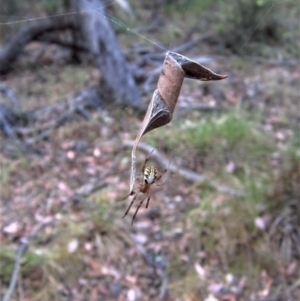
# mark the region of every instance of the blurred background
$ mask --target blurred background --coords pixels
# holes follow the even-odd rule
[[[249,300],[272,301],[300,300],[300,122],[299,5],[295,1],[245,0],[221,1],[174,0],[154,1],[119,0],[115,1],[85,0],[2,0],[0,4],[0,188],[0,298],[4,300],[98,300],[145,300],[224,301]],[[136,207],[144,195],[139,196],[128,215],[122,218],[131,198],[125,198],[129,190],[131,149],[156,85],[167,49],[178,52],[221,74],[229,74],[227,79],[214,82],[200,82],[189,79],[184,80],[172,122],[145,135],[137,152],[138,173],[151,150],[155,150],[148,163],[157,167],[159,174],[167,167],[168,171],[161,180],[162,186],[152,185],[152,195],[148,209],[141,207],[132,227],[131,220]]]

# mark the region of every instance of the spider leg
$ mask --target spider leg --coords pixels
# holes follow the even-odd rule
[[[132,223],[131,223],[133,226],[133,222],[138,212],[138,211],[140,208],[142,204],[148,195],[146,195],[140,202],[138,206],[132,219]]]
[[[163,171],[161,175],[156,178],[156,181],[160,180],[164,175],[166,173],[171,162],[171,160],[170,160],[168,165],[166,169]],[[164,183],[162,185],[158,185],[158,186],[162,186]]]
[[[149,191],[149,194],[146,205],[146,207],[147,209],[151,198],[151,194]]]
[[[143,175],[145,170],[146,164],[148,161],[150,157],[154,150],[154,148],[149,154],[147,158],[145,160],[144,164],[142,168],[142,173]]]
[[[156,181],[159,181],[167,171],[167,169],[165,169],[161,175],[156,178]]]
[[[131,202],[124,215],[123,218],[127,215],[130,209],[137,197],[139,193],[136,193]]]

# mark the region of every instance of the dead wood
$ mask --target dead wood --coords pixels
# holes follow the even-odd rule
[[[6,87],[2,85],[0,85],[0,92],[4,94],[7,98],[9,100],[12,102],[14,110],[20,111],[20,103],[18,99],[13,92],[13,91]]]
[[[37,42],[38,41],[50,44],[55,44],[59,46],[72,49],[74,51],[83,51],[88,53],[90,51],[89,50],[86,44],[82,43],[84,42],[80,40],[68,39],[63,39],[57,36],[53,36],[44,33],[39,37],[37,38]]]
[[[40,39],[38,38],[47,32],[57,31],[56,30],[76,29],[77,27],[76,23],[72,19],[63,17],[58,17],[56,18],[44,20],[30,24],[22,28],[17,34],[0,52],[0,74],[4,74],[8,72],[13,68],[13,64],[20,54],[23,49],[27,44],[31,42]]]
[[[141,104],[141,98],[133,76],[132,71],[126,62],[124,56],[121,51],[118,44],[117,39],[112,29],[107,16],[104,10],[105,4],[102,0],[94,0],[88,1],[82,0],[74,1],[74,9],[81,11],[80,20],[79,24],[81,29],[82,35],[86,42],[95,62],[101,73],[102,81],[106,88],[108,93],[107,93],[114,102],[128,106],[137,107]]]
[[[148,155],[149,153],[153,151],[151,155],[152,159],[157,162],[158,166],[162,169],[165,169],[168,165],[168,170],[172,172],[177,173],[185,179],[192,182],[199,183],[205,183],[219,192],[230,195],[234,197],[243,197],[244,193],[236,190],[230,187],[219,184],[211,180],[204,175],[195,172],[181,167],[172,162],[161,153],[156,149],[155,149],[150,145],[140,142],[138,148]],[[135,141],[125,141],[123,145],[130,148],[135,145]]]
[[[46,219],[34,228],[28,236],[29,237],[23,237],[20,241],[20,245],[17,251],[17,253],[14,268],[8,289],[5,294],[3,298],[3,301],[8,301],[10,300],[14,290],[17,283],[18,278],[21,265],[21,261],[23,256],[26,252],[32,240],[36,238],[40,231],[41,231],[46,227],[52,223],[53,223],[53,219],[51,218],[47,218],[49,219]]]
[[[0,105],[0,129],[9,137],[13,140],[15,144],[19,146],[22,150],[25,150],[25,146],[22,142],[17,136],[13,128],[13,126],[12,124],[16,118],[14,117],[16,117],[14,113],[11,109],[6,106],[2,105]]]
[[[154,251],[154,250],[150,248],[146,249],[143,245],[137,242],[133,234],[130,230],[126,229],[125,231],[131,239],[142,256],[142,257],[146,264],[154,269],[153,271],[155,276],[160,278],[161,279],[161,283],[159,293],[159,300],[163,300],[167,296],[169,279],[166,270],[167,264],[166,259],[166,255],[161,252]]]
[[[18,112],[4,105],[0,105],[0,130],[13,141],[14,144],[18,146],[20,150],[28,152],[34,150],[29,147],[49,137],[55,129],[61,126],[71,119],[76,115],[79,115],[87,119],[90,119],[90,110],[101,107],[103,104],[103,96],[98,86],[96,86],[80,92],[72,99],[68,101],[61,101],[54,105],[49,106],[29,112]]]
[[[49,43],[54,43],[63,47],[71,48],[74,51],[83,51],[89,53],[100,71],[101,75],[101,80],[109,98],[106,95],[106,101],[112,101],[126,106],[137,107],[141,104],[141,100],[139,92],[135,82],[132,70],[127,63],[118,45],[117,39],[104,11],[100,10],[105,6],[102,0],[95,0],[91,1],[74,1],[74,6],[76,6],[76,11],[82,11],[77,21],[70,18],[60,17],[36,22],[27,26],[23,27],[13,40],[6,45],[0,52],[0,74],[5,74],[13,68],[13,64],[27,44],[33,41],[39,41]],[[58,35],[51,35],[51,32],[63,31],[67,29],[71,29],[72,38],[62,38]],[[79,29],[81,35],[75,36]]]

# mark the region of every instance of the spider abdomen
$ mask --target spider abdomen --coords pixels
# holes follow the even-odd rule
[[[150,185],[154,183],[157,177],[157,172],[158,174],[157,168],[156,168],[153,166],[149,166],[145,168],[144,173],[144,179],[145,183]]]

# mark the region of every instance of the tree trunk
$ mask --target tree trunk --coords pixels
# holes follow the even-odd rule
[[[116,36],[104,11],[105,3],[101,0],[73,0],[73,4],[76,11],[81,11],[80,18],[80,26],[83,37],[85,39],[94,60],[101,73],[102,81],[111,96],[111,99],[116,103],[128,106],[137,107],[140,105],[141,101],[140,95],[131,71],[119,47]]]

